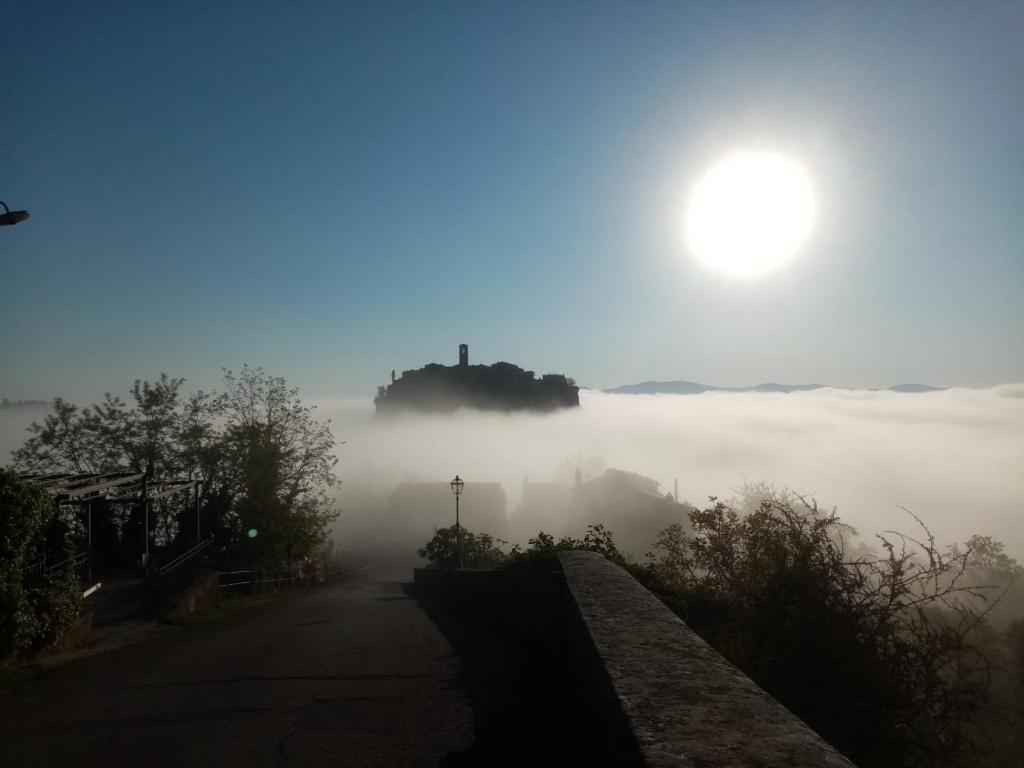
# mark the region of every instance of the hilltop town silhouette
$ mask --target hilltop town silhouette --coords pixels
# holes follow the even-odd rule
[[[375,401],[377,415],[406,411],[433,412],[452,412],[462,406],[482,410],[519,411],[548,411],[579,406],[579,390],[574,381],[563,374],[545,374],[537,379],[534,372],[507,362],[498,362],[491,365],[469,365],[469,346],[464,343],[459,345],[458,365],[453,366],[431,363],[419,369],[403,371],[398,378],[393,370],[391,384],[379,387]]]

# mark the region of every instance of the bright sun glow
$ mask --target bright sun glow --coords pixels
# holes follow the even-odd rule
[[[739,151],[715,163],[692,188],[685,215],[686,242],[694,255],[707,266],[735,276],[752,277],[774,270],[789,261],[808,237],[815,219],[816,205],[813,187],[805,170],[797,163],[781,155],[765,151]]]

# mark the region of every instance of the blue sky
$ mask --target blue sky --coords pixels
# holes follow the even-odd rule
[[[881,387],[904,381],[977,386],[1024,379],[1024,4],[1014,3],[215,3],[53,3],[6,0],[0,32],[0,200],[33,213],[30,222],[0,230],[0,395],[17,398],[65,396],[88,399],[166,370],[204,388],[216,383],[221,366],[261,365],[317,395],[370,395],[392,370],[455,360],[457,343],[469,342],[473,361],[510,360],[538,372],[561,371],[599,388],[645,379],[685,378],[726,386],[778,380]],[[680,224],[685,193],[703,168],[733,148],[768,147],[796,156],[810,169],[819,193],[820,220],[808,246],[787,268],[751,282],[709,273],[686,255]]]

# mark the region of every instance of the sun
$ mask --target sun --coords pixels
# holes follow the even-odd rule
[[[687,245],[695,257],[710,268],[738,277],[755,277],[779,268],[796,254],[811,233],[817,208],[813,185],[803,166],[781,154],[767,151],[737,151],[723,158],[710,167],[693,187],[686,208],[684,224]]]

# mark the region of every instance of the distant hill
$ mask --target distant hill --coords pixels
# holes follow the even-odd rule
[[[579,390],[574,381],[561,374],[546,374],[536,379],[534,372],[506,362],[500,362],[489,365],[469,365],[467,345],[460,345],[458,365],[448,366],[432,363],[415,370],[405,370],[399,378],[392,371],[392,384],[378,388],[375,404],[377,415],[406,411],[433,412],[452,412],[462,406],[483,410],[518,411],[525,410],[546,411],[579,406]]]
[[[666,382],[646,381],[639,383],[619,386],[605,391],[610,393],[625,394],[697,394],[718,389],[694,382],[682,381],[670,381]]]
[[[944,388],[929,385],[912,383],[906,383],[893,386],[889,388],[889,391],[908,393],[917,393],[937,391],[943,391]]]
[[[785,393],[815,390],[832,386],[820,384],[789,384],[767,383],[743,387],[718,387],[694,382],[677,380],[661,382],[655,381],[647,381],[635,384],[624,385],[603,391],[610,393],[623,394],[700,394],[706,392],[729,392],[734,393],[757,392],[768,392]],[[906,393],[915,393],[940,391],[944,388],[921,384],[906,383],[891,387],[887,391]],[[848,387],[831,387],[839,389],[851,389]]]
[[[51,401],[41,400],[10,400],[4,397],[0,402],[0,408],[35,408],[48,407],[52,404]]]

